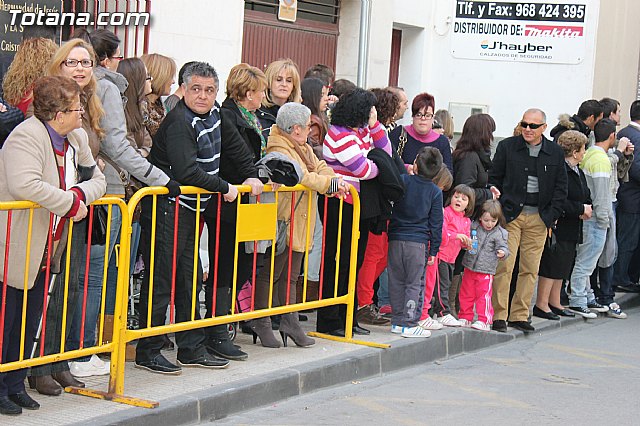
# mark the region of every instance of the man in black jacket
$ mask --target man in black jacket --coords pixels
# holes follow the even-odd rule
[[[583,101],[577,112],[578,113],[570,117],[566,114],[561,115],[559,118],[559,123],[551,130],[550,134],[556,143],[561,134],[568,130],[577,130],[589,137],[597,122],[603,118],[604,107],[600,102],[594,99]]]
[[[489,183],[498,188],[501,194],[500,200],[507,223],[506,229],[509,233],[508,241],[509,251],[515,254],[520,247],[519,273],[514,296],[509,310],[509,289],[516,256],[511,256],[499,264],[494,281],[493,300],[494,313],[493,330],[506,332],[506,321],[508,316],[509,325],[526,332],[535,331],[528,322],[529,310],[540,261],[546,239],[547,231],[562,214],[562,202],[567,196],[567,177],[564,165],[564,155],[562,149],[542,135],[546,128],[546,115],[540,109],[530,109],[525,112],[521,123],[522,135],[505,139],[498,145],[489,174]]]
[[[150,256],[154,252],[154,269],[145,275],[140,296],[140,327],[145,328],[150,320],[152,326],[165,325],[166,312],[172,290],[172,277],[175,277],[175,322],[182,322],[200,318],[200,306],[197,298],[201,284],[201,269],[199,265],[194,276],[194,255],[195,237],[199,224],[196,220],[196,210],[204,211],[212,195],[201,195],[199,206],[195,195],[183,195],[178,198],[160,196],[154,213],[151,196],[142,201],[142,213],[140,221],[142,229],[141,245],[146,266],[151,265]],[[227,203],[234,201],[238,195],[237,189],[219,177],[221,142],[219,127],[220,118],[218,109],[214,107],[218,85],[217,73],[208,63],[194,62],[184,71],[185,96],[166,117],[155,135],[149,161],[161,169],[173,180],[184,186],[196,186],[212,192],[219,192]],[[204,329],[199,328],[176,333],[176,342],[178,347],[177,360],[180,365],[211,368],[225,368],[229,360],[217,358],[206,350]],[[163,374],[180,374],[181,368],[167,360],[160,352],[165,342],[161,335],[139,339],[136,350],[136,367]],[[151,310],[151,318],[147,318],[150,288],[150,277],[153,273],[153,296]],[[155,214],[155,246],[151,246],[152,236],[152,221]]]

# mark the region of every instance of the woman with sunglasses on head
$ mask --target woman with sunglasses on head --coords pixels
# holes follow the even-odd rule
[[[146,96],[148,103],[148,115],[144,122],[150,135],[153,137],[158,130],[166,114],[165,106],[163,105],[161,97],[170,95],[171,91],[171,87],[175,82],[175,78],[177,67],[174,60],[166,56],[154,53],[142,55],[141,59],[148,71],[148,75],[151,79],[152,92]]]
[[[433,130],[432,126],[434,121],[435,101],[433,96],[427,93],[421,93],[414,98],[412,104],[412,124],[403,126],[399,126],[390,133],[389,138],[394,148],[403,160],[409,172],[412,173],[412,165],[420,149],[426,146],[430,146],[436,148],[441,152],[443,159],[443,163],[448,167],[449,171],[453,173],[453,168],[451,150],[449,139]]]

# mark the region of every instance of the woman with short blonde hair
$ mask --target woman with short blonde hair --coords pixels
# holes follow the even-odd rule
[[[294,102],[298,103],[302,102],[301,91],[301,81],[297,65],[290,59],[280,59],[270,63],[265,70],[265,74],[267,81],[267,86],[266,95],[262,102],[262,106],[256,113],[262,126],[265,138],[268,138],[271,127],[275,124],[279,108],[287,102]]]

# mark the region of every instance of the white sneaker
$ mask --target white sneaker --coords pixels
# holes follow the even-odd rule
[[[73,376],[78,377],[86,377],[95,376],[106,375],[110,374],[110,362],[106,362],[101,360],[98,356],[94,354],[88,362],[84,362],[74,361],[69,363],[70,371]]]
[[[450,314],[440,317],[436,318],[438,322],[445,326],[454,327],[461,327],[462,323]]]
[[[627,318],[627,314],[623,312],[618,304],[614,302],[609,305],[609,309],[606,314],[608,316],[614,318],[621,319],[625,319]]]
[[[396,325],[392,325],[391,328],[391,332],[395,334],[401,334],[402,332],[403,327],[401,326]]]
[[[427,338],[431,336],[431,332],[419,326],[413,327],[403,327],[402,329],[401,336],[407,338]]]
[[[429,330],[439,330],[443,328],[443,325],[437,321],[428,316],[427,318],[418,322],[418,325],[424,329]]]
[[[472,325],[471,321],[464,319],[459,319],[457,320],[461,323],[461,327],[467,327],[467,328],[472,326]]]
[[[471,326],[471,328],[481,331],[490,331],[490,325],[481,321],[475,321]]]

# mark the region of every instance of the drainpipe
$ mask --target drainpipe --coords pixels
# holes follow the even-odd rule
[[[371,7],[371,0],[361,0],[359,45],[358,60],[357,86],[365,88],[367,83],[368,60],[370,27]]]

